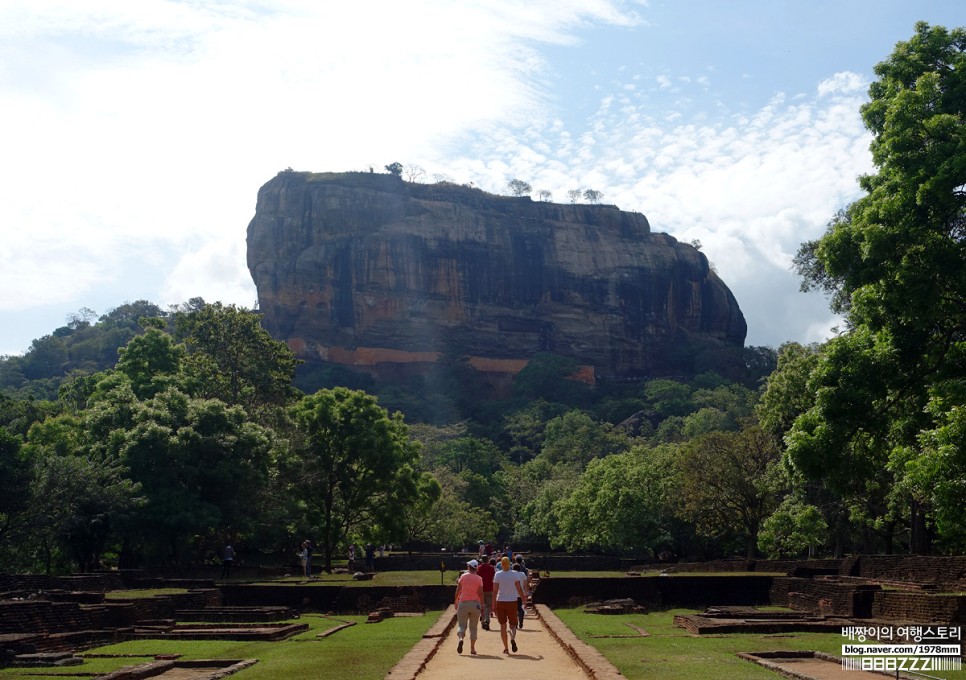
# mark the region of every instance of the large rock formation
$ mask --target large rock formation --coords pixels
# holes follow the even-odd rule
[[[670,375],[712,369],[727,373],[743,344],[747,327],[736,300],[699,251],[664,234],[652,233],[645,216],[602,205],[567,205],[498,196],[458,185],[406,183],[394,175],[363,173],[318,174],[284,171],[260,188],[255,215],[248,228],[248,264],[255,282],[265,327],[306,359],[376,368],[433,362],[444,356],[464,356],[479,370],[514,374],[538,351],[576,358],[586,378]]]

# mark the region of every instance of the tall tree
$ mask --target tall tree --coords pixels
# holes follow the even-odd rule
[[[551,541],[572,550],[593,549],[657,553],[670,544],[674,487],[674,448],[668,446],[650,450],[636,448],[628,453],[613,455],[590,462],[572,493],[558,502],[556,510],[560,525]]]
[[[942,429],[949,411],[965,407],[961,386],[966,376],[966,144],[966,29],[949,30],[919,22],[911,40],[899,43],[890,57],[874,67],[878,78],[869,88],[870,100],[862,109],[863,120],[873,135],[871,148],[877,172],[859,179],[866,194],[833,219],[822,239],[802,245],[796,260],[805,288],[821,288],[831,294],[833,309],[846,315],[847,332],[829,342],[808,382],[816,396],[813,406],[797,418],[788,438],[790,460],[807,474],[827,479],[855,495],[866,494],[869,484],[893,493],[891,505],[911,507],[912,549],[917,552],[929,550],[928,523],[934,508],[949,501],[937,493],[941,479],[917,476],[915,484],[903,483],[908,468],[923,450],[922,433]],[[882,475],[886,465],[895,481]]]
[[[275,340],[261,327],[258,314],[242,308],[214,302],[190,313],[178,312],[175,316],[176,329],[187,350],[185,371],[194,382],[192,393],[209,398],[216,398],[229,404],[243,406],[254,419],[267,407],[288,405],[293,395],[292,380],[297,361],[285,343]]]
[[[328,570],[337,548],[356,532],[367,532],[394,541],[405,537],[405,509],[415,501],[420,490],[420,476],[417,471],[420,447],[410,436],[400,414],[388,415],[372,395],[339,387],[304,397],[291,409],[296,431],[295,439],[300,462],[300,474],[294,489],[304,501]]]
[[[22,449],[21,440],[8,432],[5,427],[0,427],[0,547],[11,537],[16,535],[25,524],[25,519],[30,499],[28,487],[32,472],[32,462]]]
[[[147,502],[138,516],[140,532],[177,562],[197,557],[223,535],[243,532],[254,519],[254,502],[267,482],[273,453],[271,432],[248,420],[241,407],[227,405],[221,401],[192,398],[175,389],[169,389],[146,401],[132,404],[131,425],[112,430],[109,437],[117,456],[129,467],[131,479],[141,483]]]
[[[512,179],[508,181],[507,186],[512,195],[517,197],[528,196],[532,191],[532,186],[528,183],[519,179]]]
[[[694,523],[697,532],[704,536],[721,537],[733,532],[744,539],[748,557],[753,557],[757,546],[757,536],[762,521],[771,514],[778,503],[778,496],[774,487],[773,469],[779,459],[779,451],[773,440],[755,425],[749,425],[740,432],[715,432],[693,440],[684,445],[678,463],[678,477],[680,488],[680,510],[682,518]]]

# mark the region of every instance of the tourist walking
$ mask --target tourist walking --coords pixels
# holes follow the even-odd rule
[[[518,648],[515,638],[518,624],[517,615],[517,598],[524,598],[524,594],[515,572],[512,571],[509,557],[503,556],[500,563],[501,569],[494,577],[494,591],[493,596],[498,620],[500,624],[500,634],[504,647],[503,654],[510,654],[507,647],[508,637],[513,652],[517,652]]]
[[[524,628],[524,609],[529,591],[528,577],[521,566],[518,561],[512,565],[513,571],[522,589],[522,595],[517,600],[518,628]]]
[[[312,571],[312,559],[313,547],[310,541],[307,539],[303,542],[304,564],[304,574],[307,579],[311,579]]]
[[[483,560],[479,566],[477,572],[481,578],[483,583],[483,597],[482,628],[487,631],[490,630],[490,622],[493,609],[493,584],[496,571],[495,566],[497,561],[492,558],[488,560]]]
[[[481,615],[483,596],[483,581],[477,572],[479,564],[475,558],[467,562],[467,570],[458,578],[454,602],[457,613],[458,628],[457,633],[458,639],[457,652],[461,654],[463,650],[465,633],[468,624],[470,635],[470,654],[478,654],[475,647],[478,634],[477,626]]]
[[[225,545],[222,554],[222,566],[221,579],[224,580],[229,579],[235,553],[230,543]]]

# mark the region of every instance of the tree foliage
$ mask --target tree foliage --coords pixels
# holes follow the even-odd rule
[[[865,195],[833,219],[821,240],[803,245],[796,260],[807,287],[819,287],[831,293],[834,308],[846,314],[847,332],[828,343],[807,381],[815,402],[797,418],[788,436],[790,460],[809,477],[825,480],[853,499],[868,494],[870,485],[892,498],[880,508],[912,505],[913,550],[928,550],[925,522],[934,510],[941,513],[948,500],[937,492],[943,479],[917,474],[930,466],[920,466],[914,478],[905,479],[909,466],[926,451],[924,433],[944,430],[950,410],[962,408],[961,391],[948,388],[966,375],[966,181],[966,30],[948,30],[919,22],[911,40],[899,43],[891,56],[876,66],[877,80],[869,87],[870,100],[862,109],[863,120],[873,135],[871,148],[877,172],[859,179]]]
[[[296,429],[296,444],[301,459],[300,472],[295,488],[305,503],[328,569],[337,548],[355,532],[363,532],[372,537],[385,536],[387,541],[400,541],[405,535],[405,509],[417,499],[420,488],[417,468],[419,457],[418,444],[409,437],[408,431],[399,414],[391,416],[368,394],[339,387],[304,397],[291,409]]]
[[[513,196],[520,197],[525,196],[529,196],[533,190],[530,184],[522,180],[514,178],[508,181],[507,188]]]
[[[678,475],[681,493],[680,515],[694,524],[698,534],[721,537],[735,531],[744,540],[748,557],[754,556],[760,524],[774,509],[778,502],[779,490],[774,487],[774,478],[770,473],[779,460],[779,451],[772,440],[756,425],[749,425],[739,432],[717,432],[698,437],[683,446],[682,454],[678,460]]]

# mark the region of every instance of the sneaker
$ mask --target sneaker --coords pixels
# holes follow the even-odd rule
[[[461,654],[463,650],[463,646],[464,642],[463,639],[460,639],[457,646],[457,651],[460,655]]]
[[[515,654],[518,650],[517,644],[514,639],[511,639],[511,649]]]

